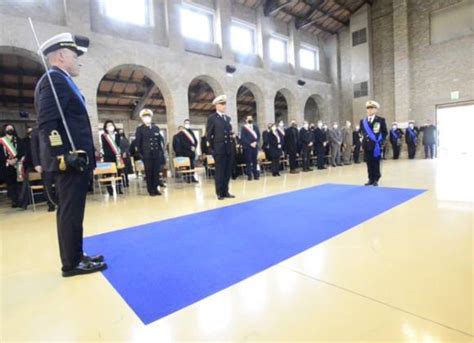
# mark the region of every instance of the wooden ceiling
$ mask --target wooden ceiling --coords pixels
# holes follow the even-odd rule
[[[37,62],[31,59],[15,54],[0,54],[0,105],[7,109],[18,110],[26,109],[31,111],[34,106],[34,91],[37,81],[43,73],[43,67]]]
[[[348,26],[351,15],[354,13],[366,3],[371,5],[373,1],[361,0],[234,0],[234,2],[256,10],[259,6],[263,6],[264,14],[275,18],[288,24],[293,21],[296,28],[319,36],[324,39],[336,33],[344,26]]]

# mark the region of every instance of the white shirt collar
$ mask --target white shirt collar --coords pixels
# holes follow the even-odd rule
[[[218,111],[215,112],[219,113],[217,114],[223,117],[223,116],[226,114]]]

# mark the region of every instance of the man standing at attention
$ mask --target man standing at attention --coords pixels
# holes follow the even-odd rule
[[[367,117],[360,120],[360,126],[363,137],[362,145],[363,147],[366,159],[368,174],[368,182],[364,185],[368,186],[371,185],[378,186],[378,182],[381,177],[380,166],[380,162],[382,155],[382,149],[383,143],[388,133],[385,118],[375,115],[380,107],[380,105],[375,101],[371,100],[366,103]]]

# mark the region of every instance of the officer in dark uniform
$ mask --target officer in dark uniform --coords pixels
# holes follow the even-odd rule
[[[289,128],[285,129],[285,147],[286,153],[289,157],[290,171],[291,174],[298,173],[297,168],[297,160],[296,160],[298,152],[299,142],[299,134],[297,126],[296,121],[292,120]]]
[[[158,126],[152,123],[153,112],[149,109],[142,109],[139,114],[143,122],[136,130],[135,139],[137,149],[143,159],[148,192],[150,196],[155,196],[163,194],[158,190],[158,186],[162,186],[163,184],[160,180],[160,174],[161,168],[164,163],[164,141]]]
[[[392,125],[392,129],[390,131],[389,137],[392,148],[393,154],[393,159],[395,160],[399,159],[402,142],[403,135],[404,135],[402,130],[398,128],[398,123],[393,121]]]
[[[252,180],[252,174],[255,180],[259,179],[260,174],[257,168],[257,161],[260,138],[260,133],[258,127],[253,122],[252,116],[248,116],[246,120],[246,124],[242,127],[241,132],[240,141],[243,147],[243,152],[245,157],[246,169],[246,173],[249,181]]]
[[[376,115],[376,114],[380,106],[376,101],[371,100],[366,102],[367,118],[361,119],[360,124],[361,132],[363,136],[363,140],[362,144],[365,154],[368,172],[368,182],[364,185],[368,186],[371,185],[378,186],[378,182],[381,177],[380,166],[380,162],[382,155],[382,147],[388,133],[385,119]]]
[[[418,141],[419,129],[413,124],[415,124],[413,120],[410,120],[409,123],[408,127],[405,132],[405,138],[407,146],[408,152],[408,158],[411,159],[415,159]]]
[[[216,194],[219,200],[222,200],[226,198],[235,198],[235,196],[229,193],[229,182],[231,177],[233,156],[231,137],[232,127],[231,122],[231,118],[225,114],[227,98],[225,95],[220,95],[214,99],[212,103],[216,106],[216,112],[210,115],[207,121],[206,130],[207,139],[215,161],[215,180]]]
[[[268,160],[270,159],[269,154],[270,154],[269,145],[269,136],[271,133],[271,128],[272,124],[267,124],[267,129],[262,132],[262,148],[265,154],[265,158]]]
[[[317,126],[314,132],[315,138],[314,140],[315,144],[315,150],[317,157],[317,167],[319,170],[326,169],[325,164],[324,157],[325,159],[325,147],[327,143],[326,136],[326,135],[323,130],[323,124],[321,120],[317,121]]]
[[[62,272],[64,277],[90,273],[103,270],[108,266],[103,262],[104,257],[100,255],[94,256],[86,256],[83,251],[83,223],[88,186],[95,164],[93,136],[85,101],[77,86],[71,78],[78,76],[82,65],[78,62],[78,57],[84,53],[89,45],[89,38],[73,35],[69,33],[64,33],[55,36],[44,43],[40,49],[52,67],[48,72],[51,78],[71,136],[72,141],[77,149],[76,153],[72,152],[72,144],[62,120],[47,74],[44,74],[38,82],[35,91],[35,106],[40,137],[44,137],[49,155],[54,157],[58,163],[50,164],[42,164],[42,169],[46,172],[55,172],[56,191],[58,203],[57,222],[59,245],[62,264]]]
[[[312,131],[310,130],[308,122],[305,121],[302,128],[299,133],[302,147],[302,154],[303,172],[312,171],[312,168],[310,168],[310,163],[311,151],[313,150],[314,140],[314,135]]]

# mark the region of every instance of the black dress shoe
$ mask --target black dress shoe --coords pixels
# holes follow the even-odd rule
[[[223,200],[226,198],[223,196],[218,196],[217,199],[219,200]]]
[[[54,205],[48,205],[48,210],[46,211],[50,212],[54,212],[56,209]]]
[[[192,181],[192,183],[199,183],[199,181],[197,179],[193,178]]]
[[[372,186],[378,186],[378,182],[376,181],[372,183]]]
[[[97,263],[104,262],[105,259],[103,255],[95,255],[89,256],[85,254],[83,254],[82,261],[88,262],[92,262]]]
[[[235,196],[229,193],[228,193],[223,197],[228,198],[235,198]]]
[[[159,195],[155,192],[151,193],[149,193],[149,196],[154,197],[154,196],[158,196]]]
[[[250,181],[252,180],[252,177],[250,176],[248,176],[247,180]]]
[[[368,186],[369,186],[373,184],[373,182],[371,181],[369,181],[363,185]]]
[[[65,277],[70,277],[72,276],[88,274],[101,271],[107,269],[107,264],[102,262],[97,263],[89,261],[81,261],[76,267],[70,270],[64,271],[62,272],[62,276]]]
[[[254,180],[259,180],[259,177],[254,177]]]
[[[157,184],[161,187],[166,188],[166,184],[163,182],[161,181]]]

